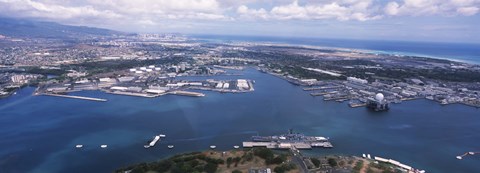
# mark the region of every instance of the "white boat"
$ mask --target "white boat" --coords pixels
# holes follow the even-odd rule
[[[211,149],[215,149],[217,147],[215,145],[211,145],[210,147]]]
[[[159,134],[159,136],[165,138],[166,136],[167,135],[161,134]]]
[[[468,152],[469,155],[474,155],[476,153],[472,152]]]
[[[78,148],[82,148],[84,146],[82,145],[77,145],[74,147]]]
[[[455,157],[460,160],[463,158],[460,156]]]
[[[174,145],[168,145],[167,147],[170,149],[174,148]]]
[[[234,148],[237,149],[240,147],[237,145],[235,145]]]
[[[109,146],[107,145],[102,145],[99,147],[103,148],[107,148]]]

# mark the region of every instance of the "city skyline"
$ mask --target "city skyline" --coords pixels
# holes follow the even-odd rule
[[[0,0],[0,17],[25,18],[57,22],[63,24],[99,27],[128,32],[149,33],[176,32],[188,34],[243,35],[264,36],[305,37],[351,39],[422,41],[437,42],[468,42],[479,43],[480,39],[477,29],[480,25],[478,11],[479,13],[480,0],[441,0],[437,1],[421,0],[390,0],[386,1],[370,0],[323,0],[319,1],[299,0],[262,0],[234,1],[207,0],[151,1],[147,0],[135,1],[66,1],[44,0],[35,1],[31,0]]]

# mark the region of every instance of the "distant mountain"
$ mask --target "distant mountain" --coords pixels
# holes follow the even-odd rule
[[[37,21],[33,20],[24,19],[0,18],[0,35],[8,36],[13,37],[31,37],[54,38],[69,38],[91,36],[104,36],[118,34],[116,35],[127,34],[121,32],[105,29],[91,27],[79,26],[74,26],[64,25],[52,22]]]

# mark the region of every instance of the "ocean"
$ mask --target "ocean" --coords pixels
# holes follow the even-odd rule
[[[197,79],[228,79],[243,78],[255,80],[255,92],[240,94],[205,92],[205,97],[191,97],[168,95],[155,98],[145,98],[107,94],[99,91],[84,91],[73,94],[108,99],[107,103],[45,96],[31,96],[35,88],[29,87],[19,90],[16,95],[0,100],[0,173],[32,172],[36,173],[91,172],[111,172],[117,168],[146,161],[154,161],[180,153],[210,149],[209,145],[216,145],[218,150],[228,150],[255,135],[274,135],[286,133],[288,129],[314,136],[330,137],[334,149],[315,149],[303,152],[306,154],[320,156],[330,154],[353,155],[359,156],[363,153],[394,159],[419,169],[437,173],[446,172],[467,173],[480,172],[479,162],[480,156],[471,156],[458,161],[455,157],[468,151],[480,151],[480,109],[457,104],[443,106],[435,102],[422,99],[392,105],[389,112],[372,112],[364,108],[349,108],[347,103],[326,102],[320,97],[313,97],[299,87],[276,77],[250,68],[240,72],[244,76],[193,77]],[[166,134],[166,138],[150,149],[144,149],[143,145],[159,133]],[[81,150],[74,147],[78,144],[85,145]],[[174,149],[166,148],[169,144],[175,145]],[[107,144],[109,148],[99,148],[103,144]]]
[[[470,63],[475,64],[480,64],[480,44],[466,43],[444,43],[422,42],[400,41],[368,40],[335,39],[307,38],[285,37],[248,36],[198,35],[191,35],[191,37],[201,40],[213,42],[224,42],[231,43],[241,41],[248,42],[271,43],[276,43],[298,45],[305,45],[338,48],[357,49],[371,52],[415,56],[428,57],[432,58],[445,59]]]

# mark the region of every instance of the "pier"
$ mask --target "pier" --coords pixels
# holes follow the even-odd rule
[[[337,91],[332,91],[328,92],[317,92],[309,94],[312,96],[321,96],[329,94],[335,94],[339,92]]]
[[[317,87],[303,88],[304,91],[309,91],[318,90],[333,89],[340,88],[343,86],[325,86],[323,87]]]
[[[78,99],[93,101],[105,102],[108,100],[99,98],[86,97],[80,96],[66,95],[58,94],[48,93],[44,93],[40,95],[52,96],[61,97],[67,98]]]
[[[205,96],[205,94],[197,92],[183,91],[173,91],[169,93],[172,94],[179,95],[188,96],[197,97],[201,97]]]
[[[460,160],[464,158],[463,157],[470,155],[480,154],[480,152],[467,152],[462,155],[457,156],[456,158]]]

